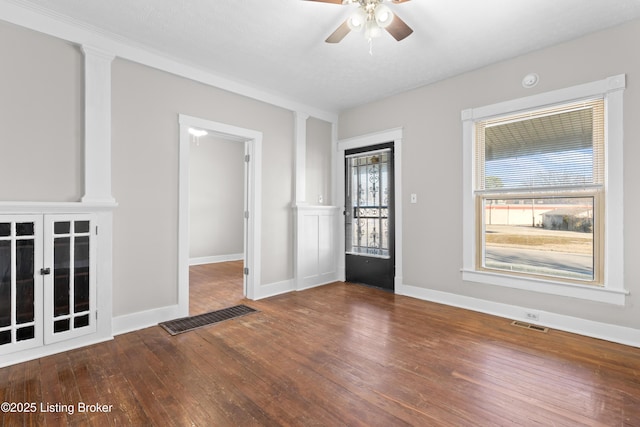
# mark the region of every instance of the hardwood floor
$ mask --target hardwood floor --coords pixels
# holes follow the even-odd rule
[[[513,426],[640,426],[640,349],[551,330],[547,334],[515,327],[504,319],[408,298],[356,285],[339,283],[247,303],[260,312],[173,337],[157,326],[118,336],[112,341],[0,369],[1,401],[70,405],[75,411],[2,414],[3,425],[49,425],[268,426],[285,425],[308,426]],[[79,403],[113,405],[109,413],[78,412]],[[215,309],[215,302],[206,303],[203,293],[193,311]],[[237,304],[237,294],[229,298]]]
[[[243,261],[232,261],[219,263],[191,266],[189,270],[190,277],[189,302],[189,306],[190,315],[197,315],[243,303]]]

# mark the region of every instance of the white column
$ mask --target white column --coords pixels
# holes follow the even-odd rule
[[[83,45],[82,50],[85,58],[84,71],[85,110],[84,125],[84,150],[85,154],[84,173],[84,191],[83,202],[115,204],[111,191],[111,64],[115,56],[108,52],[88,46]]]
[[[345,201],[343,197],[342,201],[339,196],[340,192],[338,188],[339,182],[337,178],[340,170],[339,163],[344,163],[344,158],[338,148],[338,122],[331,122],[331,172],[332,204],[335,206],[344,206]]]
[[[294,112],[295,121],[294,125],[295,139],[294,141],[295,145],[295,205],[306,204],[306,135],[308,114],[300,112]]]

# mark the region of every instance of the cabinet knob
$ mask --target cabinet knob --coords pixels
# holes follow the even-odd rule
[[[40,270],[40,274],[43,275],[49,275],[51,273],[50,268],[41,268]]]

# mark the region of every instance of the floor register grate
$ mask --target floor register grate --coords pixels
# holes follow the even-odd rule
[[[240,317],[258,311],[245,305],[239,305],[215,311],[199,315],[177,319],[158,324],[165,329],[170,335],[175,335],[224,321]]]
[[[520,321],[513,321],[510,325],[515,326],[523,328],[537,331],[541,332],[546,333],[548,332],[548,328]]]

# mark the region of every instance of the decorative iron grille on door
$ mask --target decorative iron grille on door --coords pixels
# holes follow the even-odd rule
[[[389,216],[390,182],[389,178],[391,155],[391,149],[384,149],[379,151],[357,154],[347,157],[347,191],[346,250],[347,254],[372,256],[386,258],[390,258],[389,243]]]

